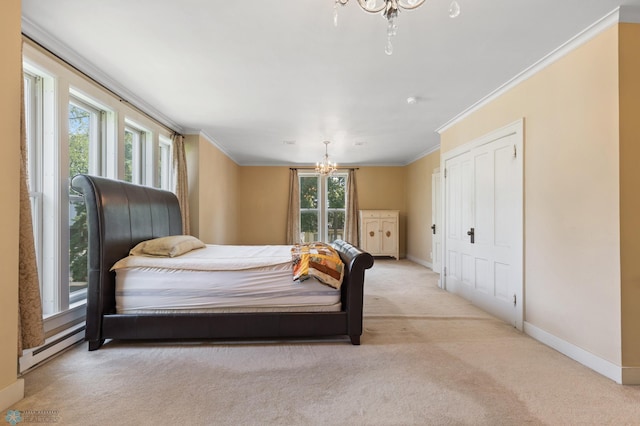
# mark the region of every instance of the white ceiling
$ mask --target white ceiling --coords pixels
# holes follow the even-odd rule
[[[622,4],[640,6],[640,0],[458,0],[463,11],[457,19],[449,19],[447,11],[450,0],[429,0],[417,10],[400,12],[393,56],[385,55],[386,19],[363,12],[354,0],[339,9],[339,26],[333,27],[333,0],[224,1],[220,0],[23,0],[23,31],[92,75],[183,134],[203,132],[239,165],[283,165],[316,163],[324,153],[323,140],[330,140],[330,159],[342,165],[405,165],[438,147],[439,137],[435,130]],[[419,99],[414,106],[405,101],[410,95]]]

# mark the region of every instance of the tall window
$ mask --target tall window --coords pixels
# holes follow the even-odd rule
[[[69,205],[69,303],[73,303],[82,299],[86,296],[87,280],[87,259],[88,239],[87,214],[83,198],[70,187],[71,179],[79,173],[101,175],[101,159],[103,134],[102,111],[72,96],[69,105],[68,144],[69,166],[69,187],[68,191]]]
[[[119,162],[127,180],[143,184],[168,187],[171,179],[170,156],[170,140],[127,122],[123,134],[117,136],[117,112],[105,109],[78,90],[68,86],[63,87],[55,77],[26,63],[23,75],[25,90],[25,112],[30,196],[32,208],[34,235],[40,280],[44,317],[52,321],[44,323],[47,329],[58,329],[66,320],[59,314],[70,312],[71,321],[76,321],[83,311],[81,305],[86,299],[88,234],[86,209],[82,196],[71,188],[71,180],[76,174],[84,173],[116,178]],[[115,147],[118,139],[123,140],[126,152],[122,159],[117,159]],[[67,100],[65,111],[59,111],[60,99]],[[155,137],[156,143],[151,150],[151,142]],[[154,168],[145,164],[158,164]]]
[[[324,177],[308,174],[300,174],[300,226],[303,242],[311,242],[315,241],[332,242],[337,239],[343,239],[346,210],[346,190],[347,174],[338,174],[331,177]]]
[[[129,124],[125,127],[124,140],[124,180],[130,182],[138,184],[146,184],[146,174],[147,170],[146,166],[147,144],[147,131]]]
[[[171,190],[171,173],[172,169],[171,150],[171,142],[168,138],[160,137],[158,146],[159,150],[158,163],[158,172],[159,188],[166,190]]]
[[[29,187],[31,206],[33,229],[34,227],[34,242],[36,250],[36,256],[38,264],[39,280],[42,294],[42,272],[40,266],[42,262],[42,238],[43,196],[41,179],[42,175],[41,161],[42,157],[40,141],[42,137],[42,122],[41,118],[42,104],[42,79],[31,73],[25,71],[24,78],[25,114],[26,128],[27,152],[27,168],[29,175],[28,183]]]
[[[53,57],[27,43],[23,46],[24,92],[30,199],[32,207],[34,234],[41,290],[45,330],[48,339],[55,339],[84,320],[87,280],[87,214],[82,197],[70,187],[71,178],[79,173],[87,173],[117,179],[126,179],[134,182],[168,189],[171,181],[170,150],[170,131],[127,105],[102,88],[90,82]],[[33,350],[33,358],[49,356],[50,351]]]

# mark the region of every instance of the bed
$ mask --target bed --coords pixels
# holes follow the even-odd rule
[[[332,311],[293,311],[281,312],[276,309],[245,313],[240,306],[228,312],[186,312],[174,311],[147,313],[124,313],[116,311],[116,274],[111,269],[118,261],[128,256],[131,249],[141,242],[162,237],[182,234],[182,222],[177,198],[172,192],[84,174],[73,177],[72,187],[83,195],[87,213],[88,235],[88,278],[85,340],[90,351],[99,349],[107,339],[136,340],[156,339],[161,340],[259,339],[310,338],[348,336],[352,344],[359,345],[362,332],[363,310],[363,295],[365,271],[373,266],[373,257],[346,241],[338,240],[331,244],[344,263],[344,274],[339,292],[339,307]]]

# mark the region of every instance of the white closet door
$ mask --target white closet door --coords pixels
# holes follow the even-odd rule
[[[441,214],[442,210],[441,195],[441,172],[438,170],[432,174],[432,223],[431,227],[432,231],[432,270],[437,273],[441,273],[442,267],[442,223]]]
[[[522,133],[508,131],[476,144],[455,156],[445,159],[446,176],[445,181],[445,265],[446,269],[445,288],[469,300],[474,304],[521,329],[523,320],[522,311],[522,263],[523,243],[522,228],[523,224],[522,213],[523,186],[522,173]]]
[[[521,292],[518,288],[522,282],[520,266],[521,262],[521,251],[517,246],[522,244],[522,234],[518,235],[519,208],[522,180],[518,178],[519,172],[515,134],[476,148],[471,153],[474,165],[474,192],[475,204],[473,224],[475,236],[473,245],[475,278],[475,291],[472,299],[473,303],[512,324],[518,326],[517,301]]]
[[[444,259],[446,271],[446,289],[469,298],[474,284],[473,255],[473,247],[469,242],[468,230],[472,227],[472,178],[473,174],[471,158],[468,154],[463,154],[445,161],[445,233],[446,245]]]

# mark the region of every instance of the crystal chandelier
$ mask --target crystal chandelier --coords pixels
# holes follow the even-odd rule
[[[329,162],[328,150],[328,146],[330,143],[330,141],[324,141],[325,147],[325,154],[321,162],[317,162],[315,168],[316,173],[322,176],[330,176],[334,174],[337,170],[337,164]]]
[[[399,9],[410,10],[415,9],[424,4],[426,0],[357,0],[361,8],[365,11],[371,13],[376,13],[380,12],[383,17],[387,19],[387,41],[385,49],[385,53],[390,56],[393,52],[392,38],[397,34],[397,26],[394,19],[398,16]],[[334,26],[338,25],[338,5],[345,6],[349,0],[335,0],[333,14]],[[449,17],[456,18],[460,13],[460,7],[457,1],[453,0],[449,7]]]

